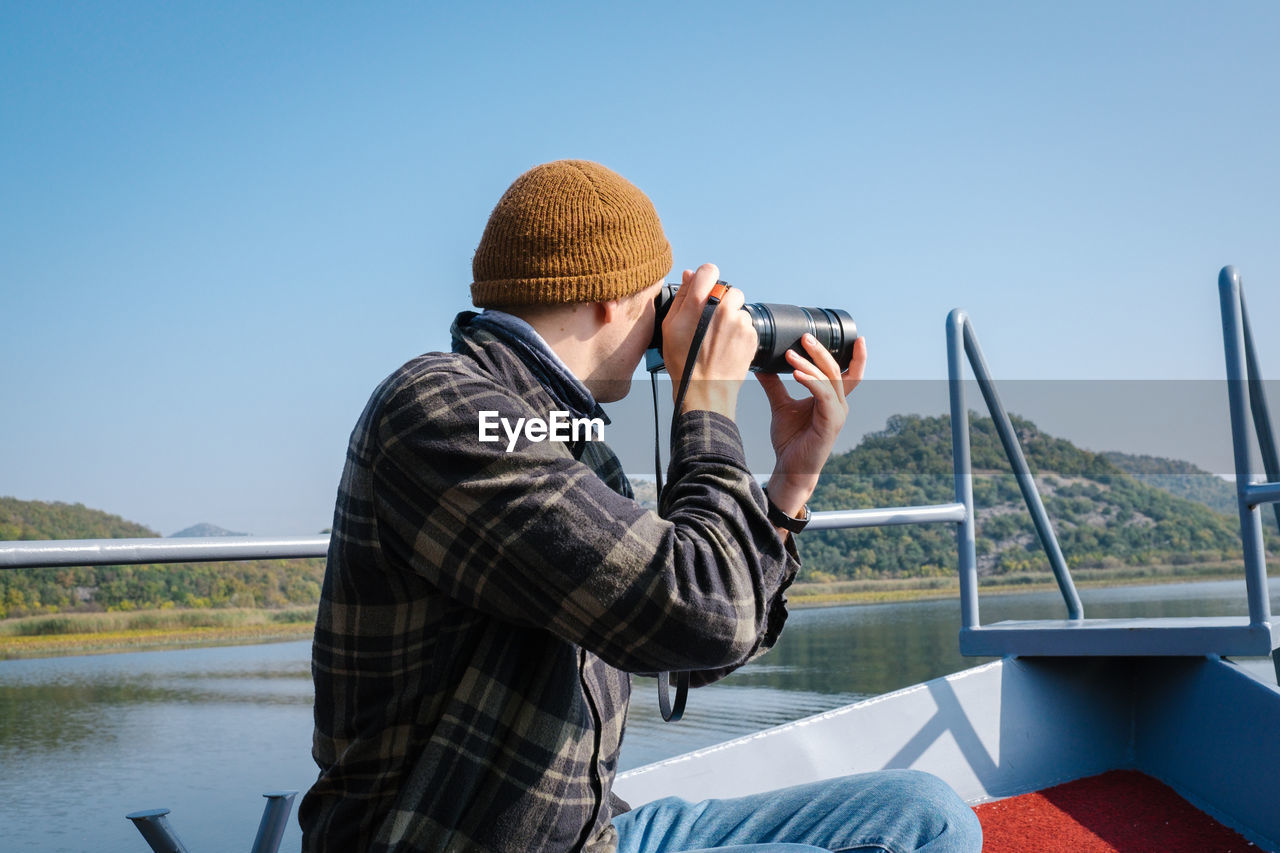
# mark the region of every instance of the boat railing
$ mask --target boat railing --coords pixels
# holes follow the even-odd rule
[[[967,360],[992,419],[1006,457],[1010,464],[1039,539],[1066,604],[1068,620],[1083,620],[1083,607],[1062,551],[1011,421],[1001,401],[971,321],[964,310],[954,309],[947,317],[948,382],[956,496],[968,511],[957,532],[958,558],[962,613],[962,631],[980,627],[976,551],[976,514],[972,490],[971,446],[963,367]]]
[[[267,792],[263,794],[267,801],[250,853],[277,853],[287,827],[292,804],[298,792],[297,790]],[[127,814],[126,818],[131,821],[155,853],[187,853],[188,849],[167,819],[171,811],[165,807],[138,811]]]
[[[83,540],[31,540],[0,542],[0,569],[160,564],[325,557],[328,548],[329,535],[307,537],[224,536],[220,537],[91,539]]]
[[[961,309],[952,310],[946,321],[950,419],[952,434],[955,501],[943,504],[814,512],[807,531],[922,523],[956,524],[962,620],[960,650],[968,655],[1044,654],[1265,655],[1280,646],[1280,626],[1271,624],[1259,505],[1280,502],[1280,460],[1274,442],[1238,272],[1226,266],[1219,277],[1230,408],[1249,611],[1247,621],[1230,617],[1197,617],[1170,619],[1086,620],[1070,571],[1010,418],[1001,401],[969,316]],[[980,624],[975,538],[976,518],[964,374],[966,360],[972,370],[1066,605],[1066,619]],[[26,541],[0,542],[0,569],[70,566],[141,564],[322,557],[327,553],[328,536],[281,538],[239,537]],[[1267,481],[1254,484],[1249,449],[1249,424],[1261,448]]]
[[[1244,552],[1245,575],[1251,623],[1266,624],[1271,618],[1261,520],[1261,505],[1270,502],[1280,525],[1280,459],[1277,454],[1264,388],[1246,307],[1241,277],[1233,266],[1226,266],[1219,274],[1219,286],[1238,505]],[[1251,435],[1257,442],[1264,469],[1265,482],[1256,483],[1250,444]]]
[[[969,511],[959,527],[959,560],[962,607],[961,650],[965,655],[1134,656],[1216,655],[1257,656],[1272,655],[1280,675],[1280,627],[1271,618],[1259,505],[1280,501],[1280,469],[1238,272],[1226,266],[1219,277],[1227,377],[1248,609],[1248,617],[1212,617],[1085,619],[1068,568],[1008,418],[999,399],[970,321],[962,310],[953,311],[948,319],[948,357],[957,498]],[[1010,621],[984,625],[979,622],[968,431],[962,368],[967,356],[1067,605],[1067,619]],[[1257,438],[1268,482],[1254,483],[1249,433]]]

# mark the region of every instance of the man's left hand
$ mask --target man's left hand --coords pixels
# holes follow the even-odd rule
[[[793,378],[812,395],[801,399],[792,398],[778,375],[756,374],[770,402],[772,414],[770,435],[776,456],[776,464],[768,485],[769,497],[779,509],[791,516],[799,516],[817,484],[820,471],[829,456],[849,411],[847,397],[862,380],[867,356],[866,340],[862,337],[856,339],[849,368],[842,373],[836,360],[812,335],[806,334],[801,340],[809,359],[789,349],[786,354],[787,361],[794,369]]]

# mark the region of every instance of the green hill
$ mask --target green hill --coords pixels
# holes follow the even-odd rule
[[[174,607],[279,607],[317,603],[325,564],[321,559],[293,560],[157,565],[78,567],[0,571],[0,618],[72,611],[95,611]],[[156,537],[156,532],[116,516],[78,504],[50,503],[0,497],[0,540],[78,539]]]
[[[1072,568],[1118,569],[1123,567],[1217,563],[1240,559],[1236,518],[1134,478],[1106,455],[1091,453],[1038,430],[1031,422],[1014,417],[1013,421],[1067,561]],[[885,430],[868,436],[856,449],[830,459],[811,505],[815,510],[946,503],[954,500],[949,417],[891,417]],[[804,560],[803,580],[947,576],[957,571],[955,536],[952,525],[916,525],[852,531],[819,531],[799,537],[799,549]],[[975,418],[971,426],[979,574],[986,577],[1042,574],[1050,570],[990,418]]]
[[[101,511],[87,508],[82,504],[70,504],[58,502],[22,501],[9,497],[0,497],[0,541],[55,539],[141,538],[157,537],[159,534],[143,526]]]

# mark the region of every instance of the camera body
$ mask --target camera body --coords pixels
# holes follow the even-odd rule
[[[811,333],[833,356],[843,371],[849,367],[857,334],[856,325],[848,312],[839,309],[809,308],[783,304],[751,303],[741,308],[748,313],[758,336],[758,347],[750,367],[753,372],[777,374],[793,370],[785,358],[785,352],[790,349],[809,359],[800,342],[806,332]],[[655,321],[647,368],[653,370],[661,366],[662,325],[679,285],[664,284],[655,301]]]

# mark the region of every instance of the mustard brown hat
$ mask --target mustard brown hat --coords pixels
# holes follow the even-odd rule
[[[490,307],[606,301],[620,298],[647,288],[662,279],[672,266],[672,252],[652,202],[639,189],[618,174],[597,163],[580,160],[561,160],[537,166],[517,178],[494,208],[473,259],[472,302],[478,307]]]

